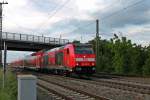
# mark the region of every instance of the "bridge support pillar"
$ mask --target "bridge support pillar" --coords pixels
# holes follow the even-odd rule
[[[3,67],[2,62],[2,50],[0,50],[0,67]]]
[[[0,3],[0,67],[2,67],[2,3]]]

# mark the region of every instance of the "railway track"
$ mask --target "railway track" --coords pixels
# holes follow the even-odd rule
[[[102,74],[94,74],[93,77],[100,78],[108,79],[112,79],[116,80],[114,79],[121,81],[131,82],[135,83],[144,84],[150,84],[150,77],[143,77],[129,76],[129,77],[124,75],[123,77],[123,75],[119,76],[119,75],[108,74],[104,74],[100,73]]]
[[[113,97],[113,94],[112,96],[104,95],[95,91],[96,93],[90,91],[93,91],[93,87],[94,89],[98,89],[99,86],[106,87],[107,89],[110,88],[110,90],[117,89],[117,91],[119,90],[120,92],[116,95],[115,91],[113,92],[112,93],[117,96],[121,91],[124,91],[124,93],[138,94],[142,94],[142,96],[146,95],[150,95],[150,86],[145,84],[137,84],[133,82],[124,81],[116,80],[112,78],[108,79],[92,77],[92,80],[77,79],[77,78],[64,77],[59,75],[48,75],[36,73],[33,74],[35,75],[39,78],[40,82],[38,80],[38,86],[44,90],[47,91],[46,94],[50,94],[50,96],[55,96],[53,97],[57,100],[96,100],[111,100],[109,98],[116,100],[120,100],[119,97]],[[59,87],[61,90],[63,87],[64,91],[69,91],[66,93],[67,92],[63,92],[58,89],[54,88],[55,87]],[[70,97],[66,94],[68,93],[70,96]],[[100,95],[104,96],[104,98],[100,96]],[[146,99],[142,99],[140,100],[144,100]],[[77,87],[77,91],[76,89]],[[107,98],[105,98],[106,96]],[[50,84],[52,85],[49,85]],[[93,94],[95,95],[92,95]]]
[[[150,95],[150,85],[146,84],[139,83],[135,82],[132,82],[124,80],[109,79],[104,79],[92,77],[92,80],[82,80],[85,82],[98,85],[100,86],[104,86],[117,89],[123,90],[131,92],[134,92],[142,94],[146,94]],[[81,79],[75,79],[73,80],[81,81]],[[63,77],[69,79],[71,78],[65,77]]]
[[[38,84],[38,91],[39,89],[41,93],[41,91],[45,93],[49,96],[50,96],[50,100],[65,100],[63,97],[58,94],[55,94],[57,93],[49,89],[46,89],[48,88],[41,86],[43,85]],[[40,100],[39,97],[38,100]]]
[[[88,83],[97,85],[102,86],[108,87],[116,89],[125,90],[125,91],[134,92],[142,94],[146,94],[150,95],[150,85],[146,84],[139,83],[135,82],[132,82],[124,80],[109,79],[104,79],[93,77],[92,76],[92,80],[82,80],[83,82],[87,82]],[[78,81],[82,81],[80,80],[82,79],[78,79],[72,78],[64,77],[63,78],[76,80]],[[57,76],[56,76],[54,77],[59,77]]]
[[[39,87],[44,89],[48,91],[53,94],[55,94],[56,99],[59,100],[63,100],[61,99],[68,100],[112,100],[104,97],[103,97],[95,95],[90,94],[83,91],[68,87],[69,86],[65,86],[59,83],[53,82],[43,78],[39,78],[38,81],[38,85]]]
[[[102,79],[93,77],[93,79],[95,82],[95,84],[99,84],[100,85],[109,87],[117,89],[125,90],[126,91],[135,92],[143,94],[147,94],[150,95],[150,85],[146,84],[136,83],[137,82],[133,83],[135,82],[123,81],[118,80],[114,79],[116,80],[112,79]]]

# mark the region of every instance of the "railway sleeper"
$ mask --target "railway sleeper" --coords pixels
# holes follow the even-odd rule
[[[45,92],[49,95],[50,95],[52,99],[59,100],[66,100],[64,98],[59,96],[59,95],[54,94],[53,92],[46,89],[44,89],[46,88],[38,84],[40,86],[38,88]]]
[[[90,97],[85,99],[87,100],[94,100],[92,99],[96,100],[94,99],[99,100],[111,100],[111,99],[99,96],[90,94],[86,92],[76,89],[66,86],[63,85],[55,82],[53,82],[49,80],[47,80],[43,78],[39,78],[39,79],[52,84],[58,85],[58,86],[66,88],[70,90],[70,91],[74,91],[76,93],[74,94],[79,94],[82,98],[83,95],[84,97],[86,96]],[[82,96],[81,95],[82,93]]]
[[[64,93],[60,93],[59,96],[60,94],[66,97],[68,99],[69,97],[69,100],[85,100],[93,98],[92,97],[84,95],[85,94],[77,94],[78,92],[70,90],[70,89],[59,86],[57,87],[60,88],[65,89]],[[47,87],[47,89],[48,89],[54,92],[55,93],[57,93],[58,90],[54,90]],[[49,83],[44,81],[42,82],[41,80],[42,83],[40,84],[44,84],[44,82],[46,86],[46,83],[48,87],[48,84],[52,84],[53,83]],[[56,85],[55,83],[54,85]],[[66,95],[64,95],[64,94],[65,94]],[[76,94],[78,95],[75,95]]]
[[[127,91],[131,92],[135,92],[138,93],[136,92],[143,94],[150,94],[150,92],[149,88],[142,86],[141,88],[139,85],[135,85],[124,83],[126,84],[120,83],[116,83],[111,81],[107,81],[103,80],[105,81],[101,80],[100,81],[101,83],[100,84],[107,87],[114,88],[118,88],[118,89]]]

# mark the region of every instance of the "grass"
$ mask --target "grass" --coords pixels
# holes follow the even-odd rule
[[[2,68],[0,68],[0,100],[17,100],[17,80],[15,76],[12,72],[8,71],[6,73],[5,86],[3,89],[3,75]]]

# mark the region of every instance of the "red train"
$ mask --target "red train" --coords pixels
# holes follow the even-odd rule
[[[12,62],[11,64],[16,67],[32,68],[38,70],[45,70],[50,72],[54,72],[56,74],[64,74],[68,75],[71,73],[73,73],[85,75],[90,75],[94,73],[95,73],[95,63],[96,65],[95,55],[92,48],[92,45],[88,44],[67,44],[64,46],[48,50],[44,50],[34,53],[30,54],[32,55],[27,56],[23,59],[16,61]]]

